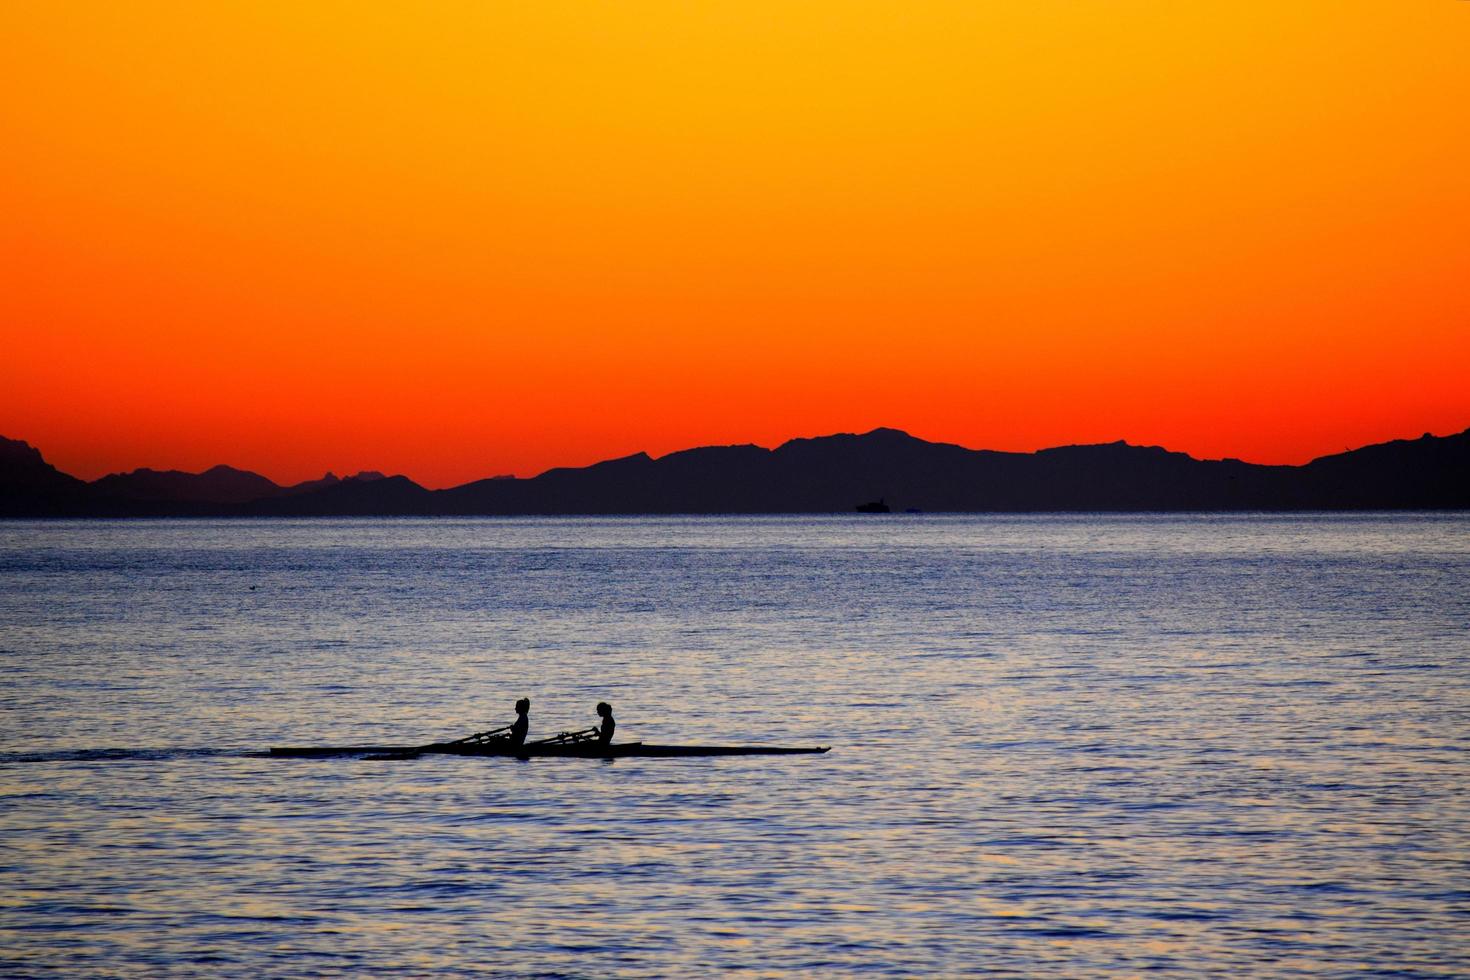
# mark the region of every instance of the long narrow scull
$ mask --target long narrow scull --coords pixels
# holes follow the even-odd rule
[[[830,747],[800,747],[663,745],[635,742],[604,745],[598,743],[526,744],[515,748],[491,743],[465,744],[461,742],[414,746],[369,745],[326,747],[273,747],[268,751],[271,757],[311,758],[370,757],[406,759],[429,754],[521,758],[544,757],[597,758],[673,758],[680,757],[821,754],[829,751]]]

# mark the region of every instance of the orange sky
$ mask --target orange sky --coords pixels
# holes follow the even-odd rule
[[[406,473],[431,486],[646,451],[898,426],[923,437],[1003,450],[1121,438],[1206,455],[1291,463],[1358,444],[1470,426],[1470,4],[1456,0],[1190,3],[1123,0],[512,2],[403,3],[4,3],[0,114],[0,434],[31,441],[62,469],[87,477],[143,465],[197,470],[223,460],[284,481],[364,468]]]

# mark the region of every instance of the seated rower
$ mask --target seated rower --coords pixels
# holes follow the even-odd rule
[[[605,702],[599,702],[596,707],[596,712],[603,720],[598,733],[598,739],[601,745],[606,745],[611,742],[616,726],[611,707]]]
[[[465,749],[521,747],[525,742],[529,727],[530,699],[522,697],[515,704],[517,718],[513,724],[477,733],[445,743],[436,743],[437,746],[453,746]]]
[[[564,731],[553,737],[540,740],[534,745],[560,745],[589,743],[594,741],[601,745],[608,745],[611,741],[616,725],[611,708],[606,702],[598,702],[595,712],[603,718],[602,725],[576,731]]]
[[[524,697],[515,702],[517,717],[511,727],[507,737],[511,745],[519,747],[524,744],[528,732],[529,724],[528,714],[530,705],[529,699]]]

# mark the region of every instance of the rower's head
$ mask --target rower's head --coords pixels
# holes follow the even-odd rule
[[[597,714],[602,717],[607,717],[611,716],[612,710],[609,704],[605,702],[599,702],[595,709]]]
[[[524,714],[528,713],[530,706],[530,700],[524,697],[515,702],[515,708],[518,714]]]

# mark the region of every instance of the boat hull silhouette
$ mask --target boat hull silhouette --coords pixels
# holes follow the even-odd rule
[[[279,758],[352,758],[406,759],[426,755],[447,755],[516,758],[661,758],[774,755],[821,754],[830,751],[830,746],[814,747],[735,746],[723,745],[666,745],[632,742],[607,745],[593,744],[524,745],[519,747],[478,745],[468,746],[450,744],[423,746],[370,745],[323,747],[299,746],[271,747],[267,755]]]

